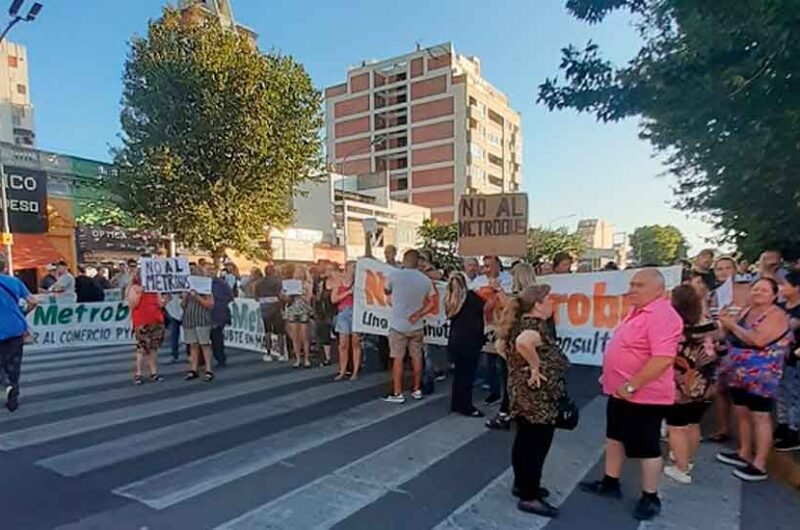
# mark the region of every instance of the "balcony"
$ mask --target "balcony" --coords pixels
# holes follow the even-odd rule
[[[489,155],[488,153],[488,158],[489,162],[497,166],[502,167],[503,167],[504,162],[503,158],[498,157],[490,153]]]
[[[375,130],[381,130],[407,125],[408,119],[407,109],[402,109],[402,110],[386,112],[375,116],[374,120],[375,124]]]

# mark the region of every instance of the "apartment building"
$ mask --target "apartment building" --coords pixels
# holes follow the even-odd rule
[[[254,47],[258,36],[256,32],[246,26],[240,24],[235,20],[232,7],[230,0],[178,0],[178,7],[183,13],[184,17],[190,20],[198,20],[199,16],[209,20],[216,20],[224,28],[234,31],[247,38]]]
[[[27,52],[24,46],[7,41],[3,41],[0,45],[0,142],[30,147],[35,146],[34,115],[33,107],[31,103]]]
[[[519,190],[522,182],[522,140],[520,115],[510,107],[507,97],[481,77],[480,59],[457,54],[450,42],[381,61],[364,63],[348,70],[346,82],[326,88],[326,145],[329,167],[337,173],[357,177],[359,191],[388,184],[391,200],[430,208],[432,218],[448,223],[456,220],[458,199],[463,194],[488,194]]]

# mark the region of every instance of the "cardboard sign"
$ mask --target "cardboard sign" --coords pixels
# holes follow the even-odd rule
[[[301,280],[288,279],[290,280],[282,280],[282,293],[287,296],[302,295],[303,293],[303,284]]]
[[[182,292],[188,290],[189,286],[188,280],[190,273],[189,263],[187,257],[178,257],[176,258],[140,258],[139,263],[142,286],[145,292],[166,293]]]
[[[188,289],[193,290],[197,293],[203,295],[207,295],[212,293],[212,278],[201,276],[190,275],[188,278]]]
[[[483,256],[487,255],[508,256],[525,256],[527,249],[528,217],[528,202],[526,193],[507,193],[494,195],[462,195],[459,206],[458,228],[459,232],[458,247],[461,256]]]

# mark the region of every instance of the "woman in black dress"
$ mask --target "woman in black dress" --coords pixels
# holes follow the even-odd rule
[[[446,313],[450,321],[450,328],[448,342],[449,358],[453,360],[455,365],[451,403],[451,411],[473,417],[482,417],[483,413],[473,406],[472,393],[479,356],[485,341],[484,330],[483,300],[467,288],[465,276],[459,272],[454,272],[449,276],[445,306]]]

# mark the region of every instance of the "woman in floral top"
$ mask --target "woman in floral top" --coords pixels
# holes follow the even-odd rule
[[[512,464],[514,471],[514,494],[519,497],[518,509],[546,517],[556,517],[558,509],[546,502],[547,492],[540,485],[543,466],[553,440],[559,400],[566,394],[565,375],[570,363],[561,351],[548,322],[553,313],[553,303],[547,298],[551,288],[546,285],[534,285],[526,288],[517,297],[511,297],[505,307],[499,327],[499,337],[497,351],[507,359],[510,402],[510,416],[516,421],[517,427],[512,454]]]
[[[689,285],[681,285],[672,290],[672,305],[684,321],[684,335],[680,343],[674,366],[676,389],[676,403],[667,410],[666,419],[668,427],[670,451],[674,458],[676,465],[664,467],[664,475],[684,484],[692,483],[690,472],[693,466],[693,461],[701,440],[700,422],[716,392],[716,367],[718,358],[715,352],[715,337],[718,328],[715,323],[705,318],[703,301],[696,289]]]
[[[739,435],[739,451],[731,453],[721,452],[716,456],[719,461],[737,467],[733,474],[746,482],[767,480],[766,465],[773,443],[772,408],[782,374],[784,360],[792,343],[792,339],[786,314],[776,303],[779,289],[777,283],[769,278],[763,278],[752,284],[750,296],[750,306],[743,310],[738,320],[723,311],[720,315],[720,324],[726,330],[729,353],[723,376],[729,384],[729,391],[738,421]],[[755,440],[755,454],[753,450],[753,440]]]

